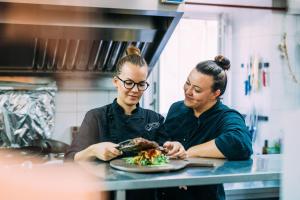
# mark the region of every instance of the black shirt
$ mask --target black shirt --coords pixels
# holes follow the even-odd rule
[[[167,140],[167,136],[164,131],[163,124],[164,118],[159,114],[153,111],[141,108],[138,104],[137,107],[132,113],[132,115],[126,115],[123,108],[119,105],[115,99],[113,103],[105,106],[88,111],[82,123],[78,134],[73,140],[71,146],[66,153],[65,158],[68,159],[74,159],[74,155],[78,152],[83,150],[89,146],[101,142],[109,142],[118,143],[131,138],[142,137],[146,139],[157,141],[161,145]]]
[[[228,160],[240,160],[249,159],[252,153],[252,149],[251,136],[245,124],[243,116],[235,110],[229,108],[219,101],[212,107],[208,110],[201,114],[198,118],[194,116],[194,113],[192,109],[185,106],[182,100],[173,104],[169,110],[165,123],[165,128],[171,139],[176,140],[182,143],[186,149],[196,145],[204,143],[214,139],[217,147]]]
[[[182,143],[186,150],[193,146],[207,142],[214,139],[217,147],[228,160],[240,160],[249,159],[252,153],[252,149],[251,136],[245,124],[243,116],[238,112],[230,108],[218,101],[213,107],[201,114],[198,118],[194,116],[194,113],[192,109],[185,106],[183,101],[180,101],[173,104],[169,110],[165,123],[165,128],[170,137],[171,140],[176,140]],[[174,188],[165,190],[168,199],[203,199],[207,200],[218,199],[225,199],[225,195],[223,185],[219,184],[220,185],[198,186],[188,187],[187,191]]]

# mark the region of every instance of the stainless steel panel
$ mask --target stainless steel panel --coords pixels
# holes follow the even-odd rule
[[[57,59],[59,44],[59,40],[55,40],[55,44],[52,60],[51,67],[54,71],[56,69]]]
[[[66,57],[64,69],[69,71],[73,70],[73,62],[76,58],[76,54],[78,49],[77,42],[77,40],[69,40],[69,43],[68,48],[66,53]]]
[[[88,172],[97,176],[104,185],[103,190],[109,191],[116,190],[123,190],[140,189],[153,188],[176,187],[184,185],[186,186],[201,185],[220,184],[224,183],[256,181],[273,180],[280,180],[282,175],[282,156],[277,154],[278,155],[255,155],[252,159],[243,161],[226,161],[221,164],[217,164],[217,166],[212,168],[208,167],[192,167],[174,172],[164,173],[154,173],[150,174],[144,173],[129,173],[113,169],[106,163],[97,164],[93,163],[91,167],[84,167]],[[223,161],[219,159],[201,158],[210,162],[210,161],[218,163]],[[104,173],[98,174],[100,169],[104,170]]]
[[[75,67],[76,63],[76,62],[78,55],[79,48],[80,42],[80,40],[77,40],[75,46],[74,51],[74,55],[72,59],[71,66],[72,71],[74,68],[75,70],[76,65]]]
[[[47,59],[45,69],[49,71],[53,71],[54,70],[54,66],[55,58],[57,54],[58,44],[58,40],[50,39],[48,41]]]
[[[97,65],[97,70],[100,71],[105,71],[105,68],[111,51],[112,47],[113,41],[103,41],[103,45],[101,50],[100,52],[100,56],[99,61]]]
[[[115,65],[118,57],[121,53],[120,51],[122,46],[122,42],[113,42],[113,46],[112,49],[108,62],[106,66],[106,71],[113,71]]]
[[[70,40],[66,40],[65,43],[66,41],[65,46],[65,48],[63,52],[62,62],[61,65],[61,69],[66,69],[67,58],[68,52],[70,48],[69,49],[70,44]]]
[[[150,72],[179,20],[183,13],[175,6],[160,4],[160,2],[155,0],[123,0],[125,1],[117,0],[113,3],[107,0],[99,1],[89,1],[89,3],[77,0],[71,2],[51,1],[20,1],[9,0],[0,2],[0,68],[1,74],[10,75],[24,75],[29,76],[36,74],[44,74],[44,76],[51,76],[58,73],[77,72],[81,72],[83,77],[90,73],[110,73],[114,72],[116,64],[121,57],[125,55],[126,47],[130,44],[136,44],[141,50],[149,66]]]
[[[89,57],[88,68],[91,72],[92,71],[96,69],[100,54],[100,53],[102,46],[103,42],[102,40],[100,41],[94,40],[92,46]]]
[[[82,71],[86,71],[88,70],[89,58],[90,56],[93,43],[93,41],[81,40],[80,43],[78,51],[78,55],[76,60],[75,69],[78,70]]]

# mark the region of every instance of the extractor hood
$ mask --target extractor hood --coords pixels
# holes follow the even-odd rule
[[[9,0],[0,2],[0,71],[1,75],[41,75],[50,76],[54,74],[69,73],[77,72],[83,74],[111,74],[115,69],[116,62],[124,55],[125,50],[128,45],[134,45],[141,49],[143,55],[149,65],[149,70],[151,71],[158,59],[162,51],[180,19],[183,14],[180,10],[180,6],[172,4],[165,4],[155,0],[87,0],[83,1],[77,0],[72,1],[50,0],[41,1],[39,0]]]

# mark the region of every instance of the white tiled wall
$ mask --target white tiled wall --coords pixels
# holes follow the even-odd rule
[[[91,109],[99,107],[99,105],[104,105],[108,103],[108,100],[109,96],[107,92],[89,91],[80,91],[82,92],[77,92],[77,102],[76,106],[77,108],[77,112],[86,112]]]
[[[285,128],[282,122],[282,113],[291,112],[296,109],[300,109],[300,84],[295,84],[292,80],[288,70],[286,62],[281,58],[278,46],[281,41],[284,32],[287,32],[288,42],[288,49],[293,69],[300,80],[300,47],[296,42],[295,37],[295,33],[300,30],[299,16],[293,15],[287,15],[282,12],[275,12],[263,10],[244,10],[231,13],[232,27],[232,69],[232,106],[244,113],[248,113],[254,102],[260,114],[269,116],[269,122],[259,122],[258,148],[255,151],[260,151],[263,144],[263,140],[267,139],[271,142],[280,137],[284,137]],[[252,55],[264,58],[264,60],[270,63],[270,87],[266,88],[252,99],[244,95],[244,86],[245,74],[240,66],[241,64],[247,62]]]
[[[70,126],[80,126],[85,115],[88,110],[99,107],[103,106],[112,102],[115,97],[116,99],[117,93],[114,91],[99,90],[95,91],[58,91],[56,98],[56,106],[55,127],[54,132],[51,138],[61,141],[65,142],[69,144],[71,143],[71,135]]]

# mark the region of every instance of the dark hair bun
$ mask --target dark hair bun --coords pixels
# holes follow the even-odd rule
[[[216,64],[219,66],[224,70],[228,70],[230,67],[230,60],[225,57],[221,55],[217,55],[219,56],[216,56],[214,60],[215,60]]]
[[[126,50],[126,55],[136,55],[141,56],[141,52],[140,49],[134,46],[129,46]]]

